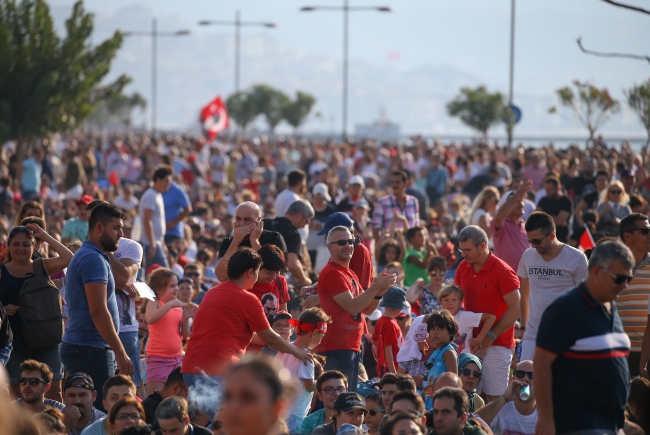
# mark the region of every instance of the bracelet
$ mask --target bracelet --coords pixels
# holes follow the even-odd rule
[[[507,404],[510,400],[505,394],[505,393],[501,396],[505,401]]]
[[[382,298],[382,296],[375,296],[374,299],[381,300]]]
[[[497,339],[497,337],[495,333],[491,331],[488,331],[487,336],[489,338],[493,341]]]

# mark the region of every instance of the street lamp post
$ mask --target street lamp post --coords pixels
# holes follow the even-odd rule
[[[235,21],[226,21],[204,20],[199,22],[199,25],[204,26],[214,25],[229,26],[234,26],[235,30],[235,93],[240,92],[240,65],[241,57],[240,53],[241,41],[240,30],[242,26],[251,27],[258,27],[275,28],[277,27],[275,23],[267,22],[245,22],[241,21],[240,10],[236,11]]]
[[[366,11],[393,12],[390,7],[363,6],[355,7],[349,7],[349,0],[344,0],[344,4],[340,7],[334,6],[305,6],[300,9],[301,12],[310,12],[319,10],[338,11],[343,11],[343,84],[342,107],[342,138],[345,142],[347,138],[348,86],[348,63],[349,41],[349,17],[348,15],[350,11]]]
[[[514,73],[514,55],[515,21],[515,0],[511,0],[511,18],[510,41],[510,57],[509,80],[509,95],[508,99],[509,107],[512,108],[513,102]],[[507,130],[508,138],[508,144],[509,148],[512,144],[513,134],[514,125],[513,127],[513,120],[510,118],[509,123]],[[511,118],[513,117],[512,112],[510,115]]]
[[[155,17],[152,22],[152,28],[151,32],[143,31],[130,31],[122,33],[125,36],[147,36],[152,38],[152,65],[151,69],[152,73],[151,108],[151,126],[152,134],[156,135],[157,109],[157,38],[163,36],[183,36],[191,34],[188,30],[182,30],[171,32],[159,32],[157,29],[157,20]]]

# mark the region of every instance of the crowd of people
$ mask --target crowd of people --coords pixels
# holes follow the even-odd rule
[[[0,434],[168,434],[463,435],[639,434],[650,433],[650,334],[645,332],[650,314],[650,161],[625,143],[610,147],[600,138],[587,151],[577,147],[500,147],[493,143],[444,143],[415,138],[403,143],[297,141],[283,138],[225,138],[211,143],[192,137],[130,135],[103,137],[77,134],[46,138],[19,153],[14,142],[3,144],[0,156],[0,366]]]

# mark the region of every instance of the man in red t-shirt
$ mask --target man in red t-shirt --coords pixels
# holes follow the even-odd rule
[[[349,387],[350,391],[356,391],[360,355],[361,339],[364,329],[363,313],[370,314],[377,308],[379,301],[388,288],[396,282],[396,275],[384,272],[375,279],[368,289],[364,291],[355,272],[348,267],[353,254],[355,241],[348,227],[336,226],[329,231],[327,239],[330,260],[320,273],[318,284],[318,292],[321,307],[332,319],[332,323],[316,351],[327,358],[325,370],[339,370],[350,380]]]
[[[515,345],[514,338],[514,324],[520,315],[520,284],[517,274],[503,261],[490,252],[488,248],[488,239],[484,230],[477,226],[470,225],[461,230],[458,236],[460,252],[464,260],[458,266],[455,277],[455,283],[465,292],[464,305],[465,310],[476,313],[488,313],[496,316],[496,322],[476,351],[478,355],[485,354],[482,358],[483,365],[482,390],[491,400],[495,400],[505,392],[508,384],[508,376]],[[482,322],[474,331],[475,338],[483,326]]]
[[[185,381],[191,390],[210,391],[214,393],[200,405],[208,415],[214,415],[217,409],[223,377],[229,367],[239,362],[255,333],[269,346],[281,352],[291,354],[303,361],[311,358],[306,352],[293,346],[271,329],[260,301],[255,295],[247,291],[256,282],[262,261],[260,256],[250,248],[242,248],[233,254],[227,268],[228,280],[221,283],[207,292],[196,314],[182,366]]]

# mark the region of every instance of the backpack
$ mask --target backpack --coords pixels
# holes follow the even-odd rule
[[[42,258],[33,261],[34,274],[23,283],[19,291],[17,301],[23,322],[23,330],[22,334],[26,344],[33,348],[40,348],[61,343],[64,330],[61,299],[59,291],[47,274],[42,263]]]

